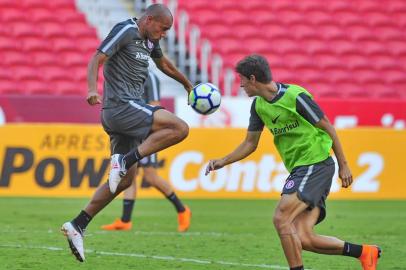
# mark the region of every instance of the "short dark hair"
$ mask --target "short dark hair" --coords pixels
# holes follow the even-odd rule
[[[257,81],[261,82],[262,83],[268,83],[272,81],[272,76],[270,68],[267,59],[264,57],[259,55],[253,54],[254,55],[250,55],[239,61],[236,67],[236,72],[248,78],[252,75],[254,75]]]
[[[168,7],[163,4],[153,4],[149,6],[148,6],[145,12],[145,15],[149,15],[154,17],[155,18],[160,19],[164,17],[167,17],[172,19],[173,21],[173,16],[170,11]]]

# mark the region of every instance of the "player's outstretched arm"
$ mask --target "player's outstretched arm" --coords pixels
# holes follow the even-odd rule
[[[190,81],[186,78],[186,76],[179,71],[172,63],[167,57],[163,56],[159,58],[153,58],[153,60],[159,69],[164,73],[177,81],[182,84],[188,93],[192,90],[193,86]]]
[[[351,171],[347,163],[342,146],[339,139],[335,129],[326,116],[325,116],[315,125],[318,127],[326,131],[332,139],[333,141],[333,150],[336,156],[338,162],[339,168],[339,176],[342,181],[342,187],[348,188],[346,187],[348,187],[352,184],[353,180]]]
[[[220,159],[210,160],[208,166],[207,164],[205,175],[208,175],[211,171],[219,169],[229,164],[233,163],[242,159],[248,156],[256,150],[262,131],[256,131],[254,132],[248,131],[245,139],[233,152],[226,156]]]
[[[105,53],[98,52],[94,55],[93,55],[88,65],[87,75],[88,91],[87,102],[91,105],[99,104],[101,103],[101,99],[98,93],[97,89],[98,71],[100,66],[107,60],[107,55],[103,54]]]

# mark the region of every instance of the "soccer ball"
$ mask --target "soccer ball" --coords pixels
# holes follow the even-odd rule
[[[197,113],[206,115],[211,114],[216,111],[219,107],[221,102],[221,96],[220,92],[216,86],[210,83],[201,83],[196,85],[190,93],[188,98],[190,106],[194,109]]]

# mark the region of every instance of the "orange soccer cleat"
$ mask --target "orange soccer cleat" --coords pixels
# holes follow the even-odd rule
[[[121,230],[126,231],[131,230],[132,226],[132,222],[131,221],[127,222],[123,222],[121,219],[117,219],[111,224],[109,224],[101,226],[101,229],[111,231],[117,230]]]
[[[178,213],[178,231],[181,232],[185,232],[189,229],[191,221],[192,213],[189,208],[190,207],[185,206],[185,211],[183,212]]]
[[[363,245],[362,249],[362,253],[359,259],[362,265],[363,269],[364,270],[376,270],[378,259],[381,255],[381,250],[378,246],[372,245]]]

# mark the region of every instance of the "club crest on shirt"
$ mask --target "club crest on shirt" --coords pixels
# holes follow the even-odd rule
[[[286,190],[287,189],[290,189],[294,187],[295,183],[293,180],[289,180],[285,185]]]
[[[147,40],[147,45],[150,50],[152,50],[154,46],[154,44],[149,40]]]

